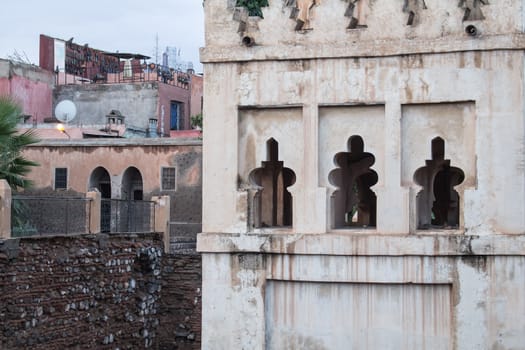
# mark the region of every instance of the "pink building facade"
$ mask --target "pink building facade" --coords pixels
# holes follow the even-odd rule
[[[45,119],[52,118],[52,111],[53,99],[52,97],[55,79],[54,74],[35,66],[21,63],[16,63],[6,60],[0,59],[0,95],[5,96],[9,96],[19,103],[22,109],[22,113],[27,116],[26,122],[34,124],[43,123]]]

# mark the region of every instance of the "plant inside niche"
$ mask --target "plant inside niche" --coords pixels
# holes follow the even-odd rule
[[[266,7],[269,6],[268,0],[237,0],[236,5],[238,7],[243,7],[247,9],[249,17],[250,16],[257,16],[263,18],[262,7]]]
[[[202,113],[200,113],[190,117],[192,127],[199,130],[202,130],[203,124],[203,118]]]

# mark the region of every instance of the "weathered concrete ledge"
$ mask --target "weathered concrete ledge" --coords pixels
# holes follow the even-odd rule
[[[459,234],[458,233],[450,234],[430,232],[423,234],[413,234],[403,235],[339,233],[335,232],[320,234],[249,234],[205,233],[198,234],[197,251],[204,253],[258,253],[312,255],[348,255],[371,256],[453,256],[490,255],[525,256],[525,234],[514,235],[494,234],[483,236]]]
[[[95,147],[108,146],[115,147],[144,146],[181,146],[202,145],[202,139],[190,138],[123,138],[121,139],[86,139],[70,140],[66,139],[62,140],[53,139],[42,140],[35,144],[27,146],[30,147],[41,147],[45,146],[50,147],[62,146],[67,147],[75,146],[90,147]]]
[[[269,61],[342,58],[365,57],[379,57],[420,54],[448,53],[470,51],[513,50],[525,50],[525,34],[517,33],[515,34],[491,35],[481,36],[473,38],[468,36],[462,37],[452,37],[413,39],[388,39],[360,41],[356,39],[342,40],[338,44],[333,42],[317,45],[306,45],[296,44],[288,46],[284,51],[280,45],[270,46],[260,46],[244,47],[240,45],[224,47],[206,47],[200,49],[200,58],[202,63],[218,63],[256,61]]]

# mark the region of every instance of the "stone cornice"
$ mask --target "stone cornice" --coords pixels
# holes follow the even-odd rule
[[[339,43],[319,44],[310,44],[306,45],[295,43],[268,46],[256,45],[249,47],[240,46],[218,47],[209,46],[200,49],[200,58],[202,63],[227,63],[253,61],[278,61],[308,59],[321,59],[367,57],[383,57],[422,54],[430,54],[475,51],[512,50],[525,50],[525,34],[521,33],[499,35],[482,35],[478,37],[471,37],[467,35],[459,37],[445,37],[434,39],[427,38],[409,39],[384,39],[371,41],[343,40]]]
[[[514,235],[504,234],[477,235],[437,233],[400,235],[384,234],[369,234],[356,233],[352,234],[333,232],[322,234],[251,234],[201,233],[198,238],[197,249],[200,253],[258,253],[281,254],[316,255],[369,256],[451,256],[504,255],[525,256],[525,234],[518,234]]]

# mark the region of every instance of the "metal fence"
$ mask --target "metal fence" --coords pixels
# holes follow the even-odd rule
[[[103,71],[98,67],[91,67],[85,68],[80,72],[73,73],[69,71],[65,72],[63,70],[55,72],[57,85],[80,84],[112,84],[146,82],[161,82],[184,89],[189,89],[191,80],[191,75],[187,73],[160,65],[136,64],[132,64],[127,70],[122,67],[116,67],[109,71]]]
[[[71,234],[89,233],[90,211],[90,199],[81,197],[54,197],[12,196],[11,230],[13,237],[40,235]]]
[[[101,232],[153,232],[155,228],[155,202],[151,201],[135,200],[101,199]]]

